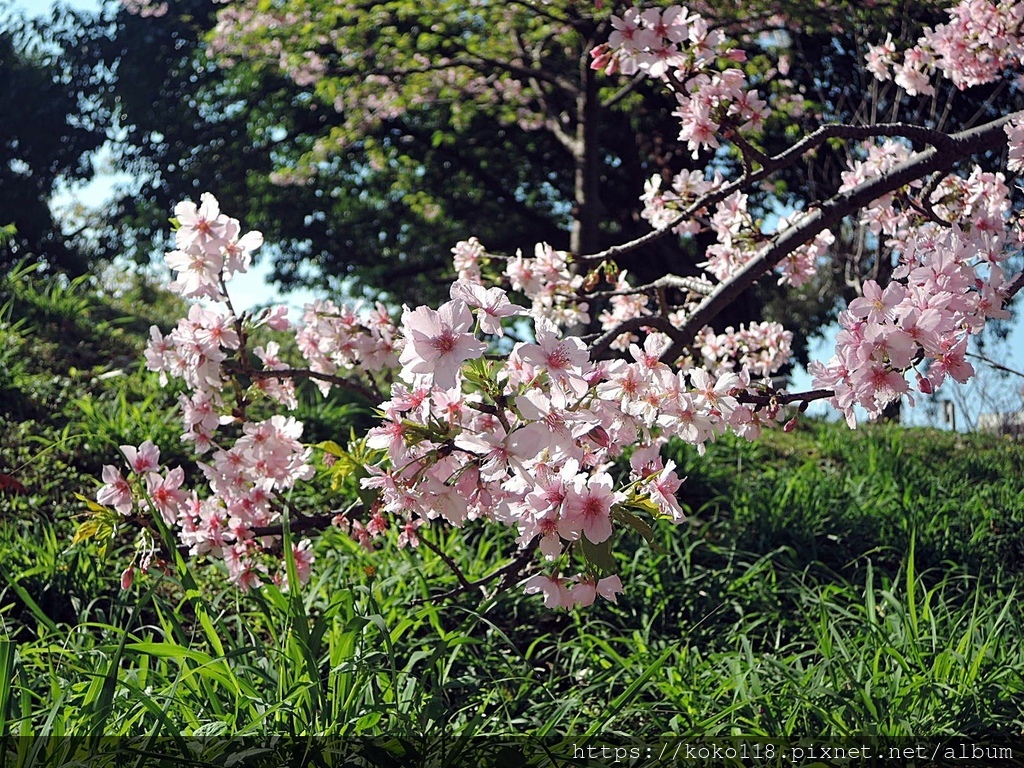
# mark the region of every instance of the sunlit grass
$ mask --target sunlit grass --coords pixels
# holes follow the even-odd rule
[[[307,586],[238,593],[218,565],[185,568],[180,560],[122,592],[117,584],[123,553],[101,559],[89,548],[69,544],[79,515],[73,493],[93,494],[96,469],[116,446],[171,421],[152,381],[129,369],[106,384],[48,367],[23,350],[38,342],[25,329],[76,308],[75,285],[30,294],[38,315],[18,321],[5,309],[3,329],[19,352],[0,356],[0,381],[20,412],[2,421],[0,472],[16,472],[28,493],[0,497],[0,733],[11,765],[63,765],[108,754],[110,765],[125,765],[129,754],[164,753],[224,766],[251,748],[253,764],[340,759],[357,745],[370,765],[487,764],[481,745],[492,747],[496,764],[508,737],[571,758],[570,744],[649,744],[665,739],[750,737],[774,740],[927,737],[1013,738],[1024,727],[1024,635],[1020,605],[1024,545],[1024,446],[996,439],[877,426],[856,431],[808,420],[792,434],[775,433],[756,443],[722,438],[703,457],[681,445],[671,450],[687,479],[679,496],[691,519],[680,527],[658,526],[656,549],[627,534],[617,543],[625,590],[619,601],[579,613],[551,612],[516,589],[433,599],[458,584],[443,561],[428,549],[364,551],[336,530],[320,535],[313,579]],[[473,580],[489,574],[514,552],[514,535],[471,524],[462,530],[430,529],[431,540]],[[364,413],[340,402],[316,415],[319,438]]]

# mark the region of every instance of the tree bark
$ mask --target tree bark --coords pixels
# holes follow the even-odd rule
[[[589,68],[589,54],[585,51],[580,60],[580,79],[582,86],[576,101],[577,120],[575,133],[576,143],[574,154],[574,200],[573,219],[570,240],[570,251],[576,255],[592,253],[600,248],[601,203],[600,198],[600,172],[601,168],[598,135],[601,108],[595,71]]]

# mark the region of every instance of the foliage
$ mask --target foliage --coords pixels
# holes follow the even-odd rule
[[[648,229],[632,212],[646,180],[704,166],[675,148],[671,101],[644,82],[598,78],[588,70],[589,49],[608,32],[608,18],[621,4],[529,3],[406,2],[320,6],[316,0],[289,4],[291,15],[279,18],[275,5],[236,2],[228,6],[193,0],[173,4],[165,16],[118,13],[114,36],[96,54],[118,73],[107,109],[117,108],[124,134],[121,162],[138,180],[114,219],[137,232],[130,249],[142,260],[150,259],[152,235],[173,203],[215,187],[223,206],[254,222],[282,248],[274,257],[274,276],[288,284],[314,282],[407,299],[444,300],[450,247],[472,234],[497,253],[512,253],[522,245],[521,233],[579,253],[634,238]],[[860,61],[864,43],[899,17],[909,39],[940,16],[932,3],[856,4],[725,5],[702,11],[757,52],[746,65],[752,81],[777,94],[791,85],[800,103],[778,104],[779,116],[766,125],[765,148],[773,153],[823,122],[857,120],[895,107],[892,89],[878,89]],[[725,315],[723,326],[748,321],[766,307],[769,316],[797,330],[796,355],[804,360],[806,339],[835,315],[835,302],[820,299],[831,291],[849,292],[848,281],[878,270],[878,254],[854,231],[840,237],[838,266],[799,291],[762,286],[749,293]],[[847,157],[844,148],[825,146],[814,168],[800,163],[786,170],[771,189],[751,197],[762,218],[805,204],[796,190],[825,194],[837,188]],[[667,271],[691,275],[711,239],[705,236],[690,244],[661,240],[622,257],[620,265],[645,282]],[[1010,98],[972,92],[951,94],[940,129],[956,129],[978,113],[1001,109]],[[713,159],[725,174],[739,173],[740,157],[723,153]],[[163,105],[153,105],[153,93],[176,94]],[[781,18],[786,32],[761,32]],[[777,72],[783,58],[790,67],[785,79]]]
[[[638,589],[588,615],[552,614],[506,595],[487,602],[466,594],[445,608],[428,602],[429,588],[452,576],[440,558],[429,552],[370,554],[338,535],[326,535],[318,549],[317,575],[308,587],[283,593],[273,587],[241,596],[216,576],[185,571],[144,588],[119,593],[113,575],[86,567],[57,535],[7,529],[2,561],[7,582],[3,623],[19,642],[8,714],[12,732],[50,727],[82,741],[16,740],[14,748],[38,747],[37,764],[63,764],[75,748],[116,756],[129,745],[221,764],[241,749],[252,749],[247,763],[294,758],[297,749],[363,755],[373,764],[489,761],[474,739],[515,735],[510,746],[539,758],[541,746],[568,761],[573,744],[654,744],[661,739],[762,738],[778,741],[930,737],[999,738],[1021,723],[1018,688],[1024,671],[1017,592],[1021,585],[1020,560],[1006,560],[1002,572],[956,562],[964,546],[939,527],[916,526],[909,551],[851,535],[842,553],[828,545],[847,521],[868,517],[877,529],[915,527],[916,509],[882,504],[864,508],[838,497],[827,518],[834,530],[816,530],[817,550],[807,548],[803,520],[823,518],[802,455],[828,474],[840,465],[850,487],[901,485],[912,499],[947,495],[954,524],[985,532],[986,494],[1005,499],[1000,519],[1018,531],[1024,500],[1009,474],[982,487],[983,466],[1019,467],[1024,455],[1018,443],[909,430],[869,429],[850,447],[837,426],[818,422],[805,431],[783,436],[754,455],[747,444],[730,438],[715,444],[694,470],[684,500],[695,508],[690,528],[659,537],[660,555],[639,544],[634,559]],[[440,549],[458,555],[471,575],[488,569],[493,534],[482,530],[470,537],[451,531],[437,540]],[[46,602],[40,576],[57,567],[69,595],[83,595],[62,613]],[[948,476],[974,479],[947,488]],[[982,550],[999,537],[978,535]],[[739,489],[757,489],[747,500]]]
[[[6,218],[0,224],[13,226],[0,241],[0,269],[9,267],[19,260],[32,257],[76,274],[84,273],[90,261],[50,214],[49,199],[62,185],[92,176],[91,156],[106,140],[106,126],[95,119],[96,96],[103,86],[95,77],[93,65],[78,60],[72,51],[81,40],[78,35],[90,17],[67,9],[57,11],[48,23],[29,22],[0,7],[0,74],[6,86],[0,96],[0,148],[5,160],[0,166],[0,210]]]

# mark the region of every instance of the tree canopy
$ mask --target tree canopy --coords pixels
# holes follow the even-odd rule
[[[494,252],[510,254],[536,240],[576,253],[599,250],[650,231],[637,202],[654,175],[665,188],[677,173],[711,165],[730,179],[744,171],[739,151],[701,151],[692,156],[678,141],[671,96],[639,78],[595,72],[590,51],[612,31],[609,18],[627,9],[626,3],[532,2],[503,3],[450,0],[335,3],[311,0],[284,4],[179,0],[166,6],[141,2],[108,5],[104,17],[54,29],[69,71],[79,78],[45,107],[55,114],[73,91],[89,95],[76,104],[100,142],[99,126],[116,138],[119,167],[136,180],[96,225],[102,254],[131,254],[144,263],[162,246],[158,235],[173,202],[215,187],[225,206],[256,222],[276,242],[273,277],[285,285],[350,283],[351,291],[439,301],[446,293],[452,245],[472,234]],[[910,100],[902,88],[877,81],[862,63],[867,44],[884,40],[887,29],[911,41],[923,26],[942,18],[940,4],[903,1],[862,5],[837,0],[827,5],[805,2],[720,4],[703,10],[713,28],[738,39],[750,52],[743,69],[774,111],[759,137],[760,148],[771,155],[828,121],[866,125],[900,117],[918,119],[937,129],[956,129],[1014,107],[1019,94],[994,84],[960,91],[948,84],[931,99]],[[723,325],[744,322],[763,311],[796,332],[796,357],[805,360],[806,339],[836,314],[835,290],[849,298],[864,277],[882,277],[890,262],[882,242],[850,224],[836,231],[833,266],[799,289],[755,286],[719,320]],[[749,196],[752,215],[769,222],[837,189],[854,148],[838,141],[819,147],[814,160],[790,165]],[[620,257],[618,265],[643,283],[666,273],[696,275],[715,234],[708,227],[689,240],[661,239]],[[79,165],[92,147],[64,142],[59,150]],[[23,233],[46,230],[25,220]]]
[[[0,267],[30,256],[78,274],[88,266],[87,254],[81,252],[74,233],[64,234],[52,215],[49,203],[60,184],[87,178],[92,174],[91,156],[106,140],[106,126],[96,120],[94,98],[99,86],[93,66],[71,54],[74,46],[84,39],[79,32],[87,17],[69,10],[59,10],[47,22],[31,22],[9,13],[0,17],[0,77],[5,85],[0,94],[0,151],[5,159],[0,165],[0,225],[13,225],[15,232],[0,255]]]

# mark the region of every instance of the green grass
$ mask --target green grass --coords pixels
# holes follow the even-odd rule
[[[143,753],[170,753],[209,765],[338,764],[355,749],[368,765],[522,765],[523,750],[571,757],[571,746],[742,737],[781,740],[956,738],[1008,740],[1024,730],[1024,631],[1020,599],[1024,553],[1024,446],[999,439],[879,426],[855,431],[807,419],[793,434],[773,433],[757,443],[722,438],[702,457],[683,445],[671,449],[687,480],[680,491],[690,522],[656,529],[658,549],[625,534],[616,547],[627,592],[618,601],[578,613],[551,612],[514,589],[497,595],[464,594],[437,604],[430,597],[456,584],[445,564],[429,550],[365,552],[335,530],[319,537],[314,578],[305,588],[240,594],[217,566],[185,569],[180,563],[122,593],[117,576],[128,554],[114,550],[103,560],[90,547],[69,544],[82,507],[73,494],[92,495],[99,466],[113,460],[117,445],[175,427],[153,378],[125,365],[120,375],[101,377],[115,357],[141,345],[136,320],[97,298],[75,305],[84,286],[16,288],[7,282],[0,331],[18,353],[1,353],[0,471],[16,476],[28,493],[0,497],[0,743],[9,765],[136,764]],[[489,573],[515,545],[510,534],[470,525],[464,530],[431,530],[433,541],[473,578]],[[347,424],[366,415],[343,401],[322,410],[305,401],[316,439],[347,436]],[[107,323],[106,338],[75,319],[82,311]],[[79,350],[75,367],[60,361],[68,344]],[[59,337],[68,322],[81,337]]]

